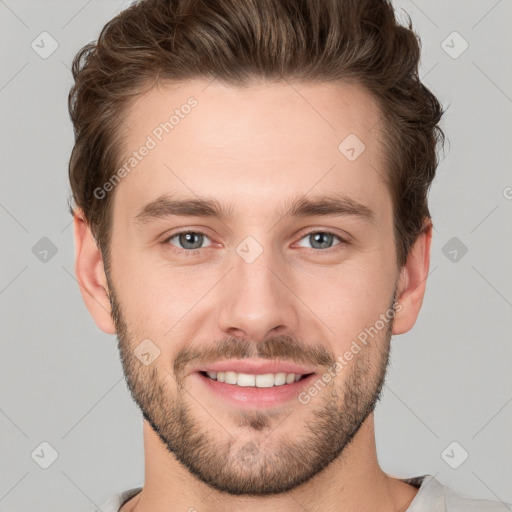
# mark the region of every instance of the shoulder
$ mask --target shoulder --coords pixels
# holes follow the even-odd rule
[[[445,492],[446,508],[446,512],[505,512],[512,509],[512,505],[504,502],[481,499],[469,498],[461,495],[455,492],[451,489],[444,486]]]
[[[506,512],[510,510],[511,505],[503,502],[471,498],[461,495],[439,481],[431,475],[424,475],[416,477],[401,479],[401,480],[419,489],[415,497],[406,512]]]
[[[94,512],[119,512],[121,508],[126,502],[137,494],[142,490],[142,487],[135,488],[129,489],[114,495],[102,504],[100,508],[95,510]]]

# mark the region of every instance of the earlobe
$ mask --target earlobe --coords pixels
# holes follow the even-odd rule
[[[393,327],[393,335],[402,334],[409,331],[414,325],[418,317],[422,304],[425,292],[430,262],[430,251],[432,235],[432,224],[429,218],[425,223],[425,228],[416,240],[410,250],[406,263],[402,268],[397,287],[397,296],[396,301],[398,305],[396,311]]]
[[[74,218],[75,260],[75,273],[84,302],[99,329],[108,334],[116,334],[116,329],[111,314],[110,302],[108,296],[108,287],[101,252],[83,214],[82,209],[75,209]]]

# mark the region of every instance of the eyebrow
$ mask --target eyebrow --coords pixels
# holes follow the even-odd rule
[[[143,225],[158,220],[174,216],[210,217],[225,221],[233,218],[233,207],[230,203],[224,209],[217,200],[208,198],[197,198],[183,199],[173,198],[168,195],[164,195],[142,207],[134,217],[135,224]],[[368,207],[348,197],[333,195],[324,195],[319,197],[306,198],[305,196],[295,199],[284,205],[277,213],[278,218],[288,217],[329,216],[347,216],[354,217],[374,223],[376,219],[376,213]]]

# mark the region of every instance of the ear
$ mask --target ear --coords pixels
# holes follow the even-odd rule
[[[80,208],[77,208],[74,213],[75,264],[75,272],[82,296],[87,308],[99,329],[108,334],[115,334],[116,330],[111,314],[110,302],[108,296],[108,287],[101,252]]]
[[[430,262],[430,251],[432,235],[432,223],[430,219],[426,219],[424,229],[411,248],[405,264],[402,268],[397,287],[397,307],[393,325],[393,335],[402,334],[409,331],[415,324],[421,308],[425,291]]]

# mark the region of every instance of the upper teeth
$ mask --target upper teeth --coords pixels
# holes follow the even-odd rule
[[[239,373],[232,371],[227,371],[223,372],[207,372],[207,374],[211,379],[230,384],[235,384],[239,386],[245,386],[260,387],[260,388],[277,386],[286,384],[290,384],[299,380],[302,376],[302,374],[289,373],[273,373],[256,375],[250,374]]]

